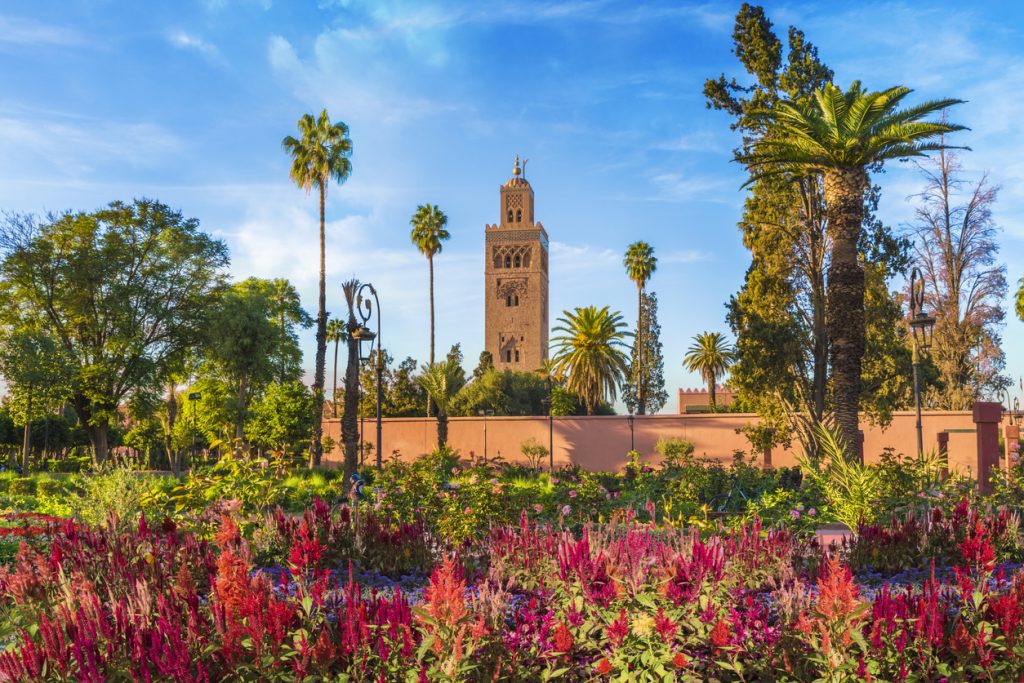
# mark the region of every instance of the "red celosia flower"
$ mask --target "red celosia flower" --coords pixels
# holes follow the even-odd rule
[[[300,525],[298,533],[294,539],[289,554],[289,562],[295,571],[301,573],[312,571],[318,568],[325,548],[316,537],[311,535],[308,523],[304,520]]]
[[[230,515],[221,515],[221,523],[220,528],[215,536],[215,541],[221,549],[225,549],[233,547],[239,543],[240,539],[240,532],[238,527]]]
[[[680,668],[684,668],[689,662],[685,655],[680,652],[674,655],[672,662],[675,667]]]
[[[836,556],[827,557],[820,577],[818,583],[817,611],[823,617],[829,620],[833,619],[840,620],[845,619],[853,613],[857,603],[858,589],[848,568],[840,563]]]
[[[666,644],[671,643],[675,636],[678,630],[678,625],[665,615],[663,608],[659,608],[654,618],[655,630]]]
[[[970,568],[986,573],[990,573],[994,567],[995,561],[995,551],[988,532],[983,526],[980,520],[978,520],[959,547],[964,560]]]
[[[607,658],[602,658],[596,666],[596,670],[599,674],[604,675],[610,674],[612,670],[612,666]]]
[[[559,622],[554,630],[553,648],[555,652],[562,653],[567,653],[572,649],[574,642],[572,634],[568,628],[564,623]]]
[[[623,643],[629,632],[629,623],[627,614],[624,609],[620,609],[617,619],[608,627],[607,631],[608,639],[614,647],[618,647]]]
[[[727,646],[730,642],[731,635],[729,625],[725,619],[720,619],[716,624],[712,630],[710,636],[710,643],[714,648],[719,649]]]
[[[963,621],[958,621],[950,640],[950,649],[960,657],[964,657],[971,652],[973,644],[972,638],[965,627]]]

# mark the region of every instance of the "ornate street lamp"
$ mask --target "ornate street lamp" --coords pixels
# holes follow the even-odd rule
[[[381,319],[379,299],[373,284],[363,283],[357,291],[356,310],[361,320],[351,335],[360,342],[360,357],[362,361],[374,360],[376,379],[376,466],[378,470],[382,468],[382,401],[383,397],[382,378],[384,367],[384,360],[380,337],[381,327]],[[366,326],[374,311],[376,307],[376,314],[377,334],[373,333]],[[363,350],[363,343],[368,343],[369,347],[364,357]],[[363,290],[368,290],[369,294],[364,297]],[[374,353],[374,342],[376,338],[376,353]],[[359,438],[362,442],[362,433]]]
[[[923,457],[923,440],[919,370],[921,353],[926,352],[930,349],[932,338],[932,333],[936,320],[924,311],[925,289],[925,283],[920,269],[916,267],[911,271],[910,288],[910,311],[911,317],[909,323],[911,328],[913,341],[912,348],[912,360],[916,414],[916,426],[919,457]]]

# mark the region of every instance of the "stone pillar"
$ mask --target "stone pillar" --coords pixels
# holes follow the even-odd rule
[[[973,410],[973,420],[976,425],[976,431],[978,459],[977,477],[980,493],[987,494],[991,492],[991,486],[990,479],[993,473],[999,466],[999,427],[1002,416],[1002,405],[997,402],[975,402]]]
[[[1011,450],[1011,444],[1018,443],[1020,436],[1020,426],[1008,424],[1004,428],[1004,466],[1007,471],[1016,463],[1011,456],[1013,452]]]
[[[937,432],[938,455],[942,463],[941,476],[943,480],[947,479],[949,475],[948,447],[949,439],[949,433],[945,431]]]

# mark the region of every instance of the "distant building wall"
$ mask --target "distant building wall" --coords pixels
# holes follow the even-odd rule
[[[750,455],[752,448],[744,435],[736,433],[739,428],[760,421],[756,414],[718,413],[712,414],[635,416],[633,424],[633,441],[644,462],[658,462],[655,445],[660,437],[677,437],[694,442],[696,455],[727,462],[738,449]],[[552,420],[555,465],[577,464],[591,471],[619,471],[625,466],[631,441],[628,416],[595,416],[591,417],[557,417]],[[937,432],[950,431],[949,456],[951,470],[975,471],[977,458],[972,412],[930,411],[922,416],[925,451],[938,450]],[[486,421],[486,453],[489,458],[499,454],[507,461],[523,461],[519,446],[532,436],[547,447],[549,435],[547,417],[489,417]],[[387,460],[397,449],[403,459],[411,459],[435,449],[436,443],[436,421],[432,418],[384,418],[382,452]],[[903,454],[913,454],[916,450],[915,416],[910,411],[895,413],[891,424],[885,430],[863,420],[865,461],[876,463],[887,447]],[[485,455],[484,420],[481,416],[449,419],[449,445],[467,458],[472,453],[479,457]],[[324,419],[324,434],[340,444],[323,458],[326,464],[340,464],[343,458],[340,443],[340,420]],[[794,466],[799,447],[795,442],[791,448],[776,447],[772,453],[772,465],[777,466]],[[375,419],[364,419],[363,424],[363,442],[375,443]]]
[[[678,393],[678,415],[710,412],[710,395],[706,388],[689,388],[685,389],[679,388]],[[720,387],[716,389],[716,407],[721,408],[726,408],[732,404],[734,399],[734,392]]]

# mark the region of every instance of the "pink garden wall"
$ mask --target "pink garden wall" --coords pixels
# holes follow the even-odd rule
[[[660,437],[679,437],[693,442],[698,456],[728,461],[736,449],[751,453],[750,443],[736,430],[748,424],[756,424],[759,418],[752,414],[723,413],[715,414],[638,416],[634,418],[633,436],[636,448],[647,462],[657,462],[654,446]],[[573,462],[593,471],[620,470],[627,462],[626,454],[630,449],[630,428],[627,416],[600,416],[596,417],[556,417],[552,422],[555,467]],[[937,432],[950,431],[949,456],[951,468],[960,470],[975,469],[977,453],[972,412],[936,412],[923,413],[924,450],[938,449]],[[490,458],[499,454],[507,461],[522,460],[520,444],[532,436],[547,447],[549,435],[548,417],[489,417],[486,421],[486,453]],[[434,449],[436,442],[436,421],[432,418],[384,418],[382,453],[387,460],[396,449],[403,458],[413,458]],[[893,447],[897,453],[912,454],[916,451],[915,418],[913,412],[899,412],[885,430],[863,421],[865,461],[875,462],[887,447]],[[466,458],[472,453],[479,457],[485,454],[483,417],[449,419],[449,444]],[[797,445],[789,450],[778,447],[772,451],[772,465],[777,466],[794,465]],[[340,444],[340,419],[325,419],[324,434]],[[365,419],[363,423],[363,442],[375,443],[375,419]],[[339,446],[323,458],[327,464],[339,464],[343,458]]]

